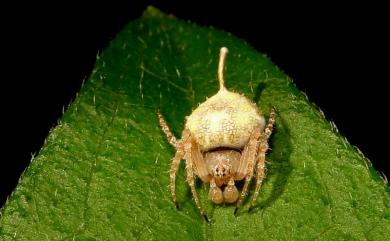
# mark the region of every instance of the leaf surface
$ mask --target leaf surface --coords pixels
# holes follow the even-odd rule
[[[385,240],[390,230],[389,188],[359,151],[348,143],[282,72],[263,55],[258,53],[243,41],[224,32],[184,22],[150,7],[139,20],[132,22],[120,32],[98,59],[92,74],[58,124],[50,133],[42,149],[23,176],[15,191],[1,211],[0,226],[0,240],[379,240]],[[271,104],[278,109],[276,127],[270,143],[272,150],[268,153],[267,175],[254,210],[248,214],[248,202],[239,211],[237,217],[233,215],[234,206],[218,206],[211,204],[207,197],[208,186],[199,182],[197,186],[202,202],[213,222],[204,222],[193,201],[184,176],[183,164],[178,173],[177,188],[180,210],[175,209],[170,196],[168,170],[175,150],[169,145],[159,128],[156,110],[160,108],[174,133],[179,137],[186,118],[197,105],[218,90],[216,75],[219,47],[227,46],[231,50],[227,60],[226,83],[228,88],[244,94],[259,104],[267,118]]]

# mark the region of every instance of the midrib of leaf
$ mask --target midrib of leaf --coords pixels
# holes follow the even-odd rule
[[[140,240],[147,239],[168,240],[174,238],[178,240],[257,240],[261,238],[268,240],[384,240],[390,227],[389,188],[378,176],[369,162],[335,131],[323,116],[271,62],[238,39],[223,32],[188,24],[149,8],[141,19],[129,24],[117,37],[98,59],[94,71],[76,100],[69,108],[57,127],[51,132],[43,149],[31,165],[12,196],[2,211],[0,237],[6,240],[13,238],[24,240],[62,239],[91,240]],[[182,166],[178,174],[177,187],[181,210],[176,210],[171,201],[168,186],[168,170],[174,151],[166,141],[158,126],[156,110],[161,109],[176,135],[180,136],[186,118],[197,105],[217,91],[216,71],[218,50],[221,46],[229,47],[226,77],[227,88],[243,93],[258,102],[267,118],[270,104],[276,106],[279,112],[275,132],[271,140],[272,149],[268,155],[267,174],[258,202],[253,212],[248,214],[246,205],[234,216],[232,206],[214,206],[209,202],[205,184],[198,187],[202,202],[213,221],[210,225],[203,222],[191,198]]]

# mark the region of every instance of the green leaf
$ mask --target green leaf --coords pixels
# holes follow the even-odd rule
[[[224,32],[184,22],[150,7],[140,19],[129,24],[111,43],[98,59],[92,74],[58,124],[51,132],[38,156],[33,161],[1,212],[0,240],[380,240],[384,240],[390,235],[390,201],[389,188],[359,151],[348,143],[282,72],[267,59],[241,40]],[[221,46],[226,46],[231,50],[227,61],[226,82],[228,89],[243,93],[257,102],[268,118],[269,105],[275,106],[279,113],[268,156],[267,175],[254,211],[248,213],[248,202],[239,211],[237,217],[233,215],[234,206],[215,206],[207,198],[207,186],[199,183],[198,188],[202,201],[212,222],[207,224],[199,214],[193,201],[181,166],[178,176],[177,187],[180,210],[176,210],[170,198],[168,171],[174,150],[167,142],[158,125],[156,110],[160,107],[175,135],[180,136],[185,119],[197,105],[216,92],[218,88],[216,77],[218,51]]]

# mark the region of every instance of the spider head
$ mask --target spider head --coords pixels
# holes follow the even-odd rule
[[[230,177],[232,177],[237,169],[241,155],[242,154],[238,151],[230,149],[219,149],[215,150],[212,150],[206,153],[204,159],[208,169],[211,176],[215,178],[218,186],[221,186],[222,184],[226,184]]]
[[[223,161],[219,161],[212,169],[212,173],[214,177],[221,179],[223,179],[225,177],[230,175],[230,173],[231,165],[228,164],[231,164]]]
[[[209,196],[212,201],[217,204],[223,203],[235,203],[239,196],[239,193],[235,185],[234,180],[235,176],[241,156],[241,153],[238,151],[230,149],[223,150],[215,150],[205,155],[205,161],[208,167],[209,172],[212,177],[210,184]]]

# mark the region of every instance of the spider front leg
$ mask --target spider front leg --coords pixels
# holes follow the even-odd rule
[[[170,130],[169,127],[160,111],[158,109],[157,114],[159,119],[159,123],[161,127],[162,130],[166,136],[168,141],[171,145],[175,147],[177,146],[177,142],[176,138]]]
[[[276,112],[274,108],[272,108],[271,111],[269,119],[266,127],[260,139],[258,154],[257,158],[256,177],[256,185],[253,197],[249,208],[250,211],[251,209],[255,203],[259,193],[260,188],[262,184],[265,174],[265,164],[266,160],[265,156],[268,149],[269,148],[268,141],[269,138],[272,133],[273,127],[275,120],[276,116]]]
[[[172,133],[169,128],[169,127],[160,111],[157,112],[157,113],[160,125],[162,130],[166,136],[168,141],[171,145],[175,147],[176,151],[175,155],[172,161],[171,167],[169,172],[170,178],[170,189],[172,197],[172,199],[177,209],[178,205],[176,195],[176,173],[178,169],[181,160],[183,159],[184,155],[184,149],[182,143],[182,142],[187,140],[189,138],[189,134],[187,132],[183,132],[183,135],[181,140],[177,141],[175,136]]]
[[[209,220],[201,204],[196,190],[195,183],[195,178],[194,172],[196,171],[196,167],[194,164],[194,157],[196,160],[197,156],[193,154],[196,153],[196,143],[191,139],[193,138],[188,138],[186,142],[183,142],[185,154],[184,159],[185,157],[186,163],[186,167],[187,181],[190,187],[195,203],[201,214],[205,219],[208,223],[210,221]]]
[[[250,137],[249,141],[244,148],[244,150],[241,155],[240,164],[235,177],[236,180],[241,180],[245,177],[245,182],[241,192],[241,194],[236,204],[236,207],[234,211],[234,215],[242,204],[244,200],[247,195],[250,182],[253,176],[256,157],[258,146],[258,139],[260,136],[261,131],[259,127],[253,131]]]
[[[183,132],[181,140],[177,141],[175,137],[170,130],[169,127],[159,110],[157,113],[159,120],[160,125],[162,130],[166,136],[170,144],[175,147],[176,151],[175,157],[173,159],[169,173],[170,175],[170,189],[173,201],[177,209],[178,207],[176,195],[176,173],[178,169],[180,162],[183,158],[186,160],[186,168],[187,180],[189,185],[196,204],[200,212],[207,221],[209,220],[204,211],[200,203],[195,187],[195,178],[194,173],[197,163],[197,172],[200,177],[205,181],[209,181],[209,176],[203,162],[201,154],[199,148],[196,144],[192,139],[189,130],[185,129]]]

